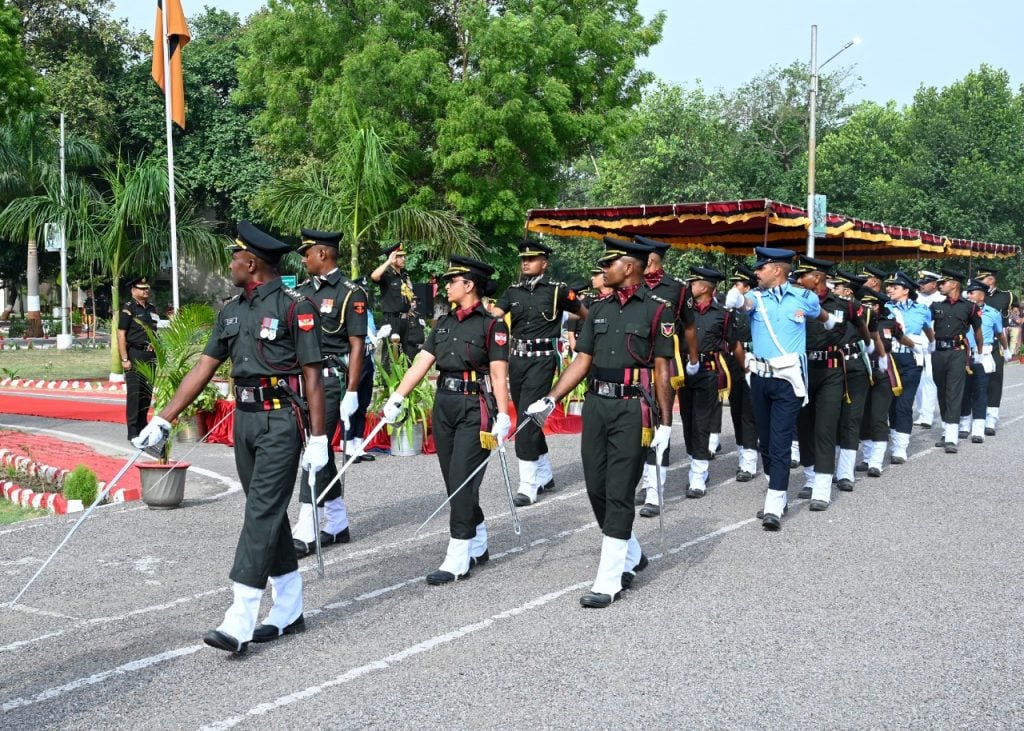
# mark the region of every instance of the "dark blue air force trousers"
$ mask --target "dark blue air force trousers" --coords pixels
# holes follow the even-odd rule
[[[769,477],[769,490],[788,491],[790,471],[791,447],[796,428],[796,422],[803,400],[795,395],[792,385],[785,380],[751,374],[751,394],[763,466]]]

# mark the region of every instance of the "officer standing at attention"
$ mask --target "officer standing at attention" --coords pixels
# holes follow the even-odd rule
[[[984,443],[987,401],[989,393],[989,381],[997,373],[997,364],[1005,358],[1002,354],[994,355],[993,346],[998,339],[1003,353],[1008,354],[1006,336],[1003,329],[1001,312],[987,304],[986,299],[989,287],[986,283],[975,280],[968,285],[965,297],[981,309],[983,342],[980,347],[976,343],[973,332],[967,335],[972,355],[973,365],[964,390],[959,431],[960,438],[965,438],[969,433],[972,443]]]
[[[563,313],[567,312],[585,318],[587,311],[568,284],[549,278],[546,273],[552,250],[544,244],[527,239],[518,244],[521,274],[520,280],[505,291],[490,310],[493,315],[500,318],[509,313],[512,337],[508,367],[510,396],[516,406],[525,406],[540,398],[549,391],[559,364],[557,341],[560,336]],[[554,490],[554,481],[545,436],[540,428],[531,423],[526,425],[516,438],[515,449],[519,464],[520,481],[514,502],[517,507],[535,503],[540,492]]]
[[[1005,363],[1011,361],[1014,354],[1008,351],[1008,346],[1001,345],[1003,358],[995,357],[996,371],[990,375],[988,383],[987,405],[984,434],[988,436],[994,436],[998,423],[1002,392]],[[976,274],[976,279],[986,285],[985,304],[1000,312],[1003,330],[1009,326],[1009,317],[1011,309],[1017,302],[1014,296],[1010,291],[997,289],[996,273],[990,269],[982,269]]]
[[[763,509],[759,512],[765,530],[776,531],[780,529],[782,516],[787,509],[790,452],[798,414],[807,394],[806,367],[806,325],[809,320],[821,320],[829,330],[838,322],[835,316],[822,310],[818,296],[813,292],[790,284],[788,280],[795,252],[789,250],[755,246],[755,272],[760,288],[745,295],[734,287],[727,296],[725,305],[733,309],[741,309],[750,313],[753,350],[747,357],[747,367],[751,374],[751,389],[763,466],[770,478]]]
[[[452,256],[445,274],[448,301],[454,306],[451,312],[439,318],[416,359],[384,406],[384,417],[391,422],[397,421],[405,397],[425,376],[436,361],[438,371],[437,392],[432,417],[436,449],[447,493],[452,497],[450,507],[450,538],[446,555],[439,569],[427,575],[427,584],[440,585],[468,577],[471,568],[489,561],[487,531],[479,501],[479,488],[486,470],[482,470],[462,488],[468,477],[508,435],[511,423],[508,413],[508,375],[509,337],[504,321],[488,314],[480,298],[492,295],[494,267],[468,257]]]
[[[699,361],[699,373],[689,375],[679,391],[680,411],[687,453],[691,459],[686,497],[691,498],[702,498],[706,491],[710,460],[714,458],[709,440],[713,415],[720,405],[722,395],[728,396],[728,367],[725,358],[730,342],[734,342],[733,324],[736,317],[717,301],[715,294],[718,284],[725,280],[725,275],[717,269],[691,266],[688,284],[692,295]],[[645,504],[639,514],[644,515]]]
[[[670,248],[669,244],[642,236],[634,236],[636,242],[651,249],[643,279],[645,285],[656,300],[671,308],[675,318],[675,334],[673,338],[673,371],[670,381],[673,390],[681,387],[687,375],[697,374],[699,367],[696,332],[693,313],[693,299],[687,284],[667,273],[663,267],[663,260]],[[658,494],[655,455],[649,452],[646,459],[643,485],[635,497],[634,503],[643,506],[640,514],[646,517],[656,516],[661,512]],[[670,449],[665,449],[658,468],[663,486],[666,481]],[[684,365],[682,354],[684,348],[688,357]],[[685,349],[680,341],[681,337],[685,343]]]
[[[333,439],[340,422],[347,430],[352,416],[358,408],[368,304],[365,292],[339,271],[337,259],[341,234],[302,228],[302,240],[298,250],[310,277],[295,290],[313,301],[320,313],[321,343],[325,409],[325,433],[328,438],[328,461],[325,468],[317,473],[315,490],[318,496],[337,474],[333,446]],[[323,504],[326,524],[320,535],[321,546],[350,542],[349,520],[344,499],[344,478],[331,488]],[[296,555],[301,558],[315,552],[315,532],[321,526],[314,526],[311,493],[307,472],[303,472],[299,490],[300,512],[293,534]]]
[[[736,482],[748,482],[757,474],[757,428],[754,415],[750,388],[744,366],[746,353],[751,349],[751,329],[748,315],[740,310],[733,310],[732,317],[734,322],[729,353],[726,358],[730,371],[731,389],[729,397],[730,411],[739,452]],[[743,296],[758,285],[753,271],[744,265],[738,265],[729,280]]]
[[[151,385],[135,366],[140,362],[155,364],[156,358],[149,334],[154,332],[159,318],[156,307],[148,303],[150,286],[145,276],[131,281],[129,285],[132,298],[120,309],[117,340],[126,382],[126,422],[129,441],[137,437],[145,425],[152,395]]]
[[[391,335],[398,335],[401,349],[412,362],[418,353],[418,344],[409,341],[410,320],[417,317],[413,308],[414,294],[411,280],[405,269],[406,253],[402,244],[398,243],[384,250],[387,259],[371,273],[370,278],[379,285],[380,299],[379,305],[382,313],[382,322],[380,327],[389,326]],[[382,364],[386,367],[390,364],[390,350],[385,342],[385,348],[381,355]]]
[[[165,408],[153,418],[134,442],[137,448],[157,447],[166,440],[171,421],[198,396],[224,360],[231,357],[236,401],[234,432],[236,468],[245,494],[244,518],[231,573],[234,599],[219,627],[205,634],[205,644],[240,655],[251,641],[266,642],[304,629],[302,584],[287,514],[299,465],[316,473],[328,460],[322,381],[322,360],[318,308],[308,299],[283,286],[276,265],[289,247],[246,221],[240,221],[229,272],[234,285],[245,290],[223,306],[202,355]],[[269,578],[274,603],[263,624],[255,626],[260,603]],[[308,433],[304,451],[299,417],[308,401]]]
[[[946,453],[957,453],[959,419],[968,369],[970,364],[967,336],[968,330],[973,330],[976,343],[983,343],[981,310],[977,305],[962,298],[961,292],[966,276],[958,271],[943,267],[939,287],[945,299],[930,305],[935,339],[935,350],[932,354],[932,366],[944,430],[943,437],[935,443],[937,447],[944,447]]]
[[[891,354],[893,362],[901,376],[902,391],[898,394],[894,391],[889,417],[890,431],[890,463],[896,465],[905,463],[908,458],[907,451],[913,424],[913,405],[923,369],[923,365],[930,351],[934,349],[934,332],[932,328],[932,314],[929,307],[916,302],[916,283],[905,273],[897,271],[885,280],[886,293],[890,301],[889,310],[898,324],[892,342]]]
[[[924,428],[932,428],[937,407],[936,387],[932,375],[930,358],[926,358],[914,402],[914,408],[917,415],[913,423]],[[939,274],[926,270],[919,270],[917,281],[917,304],[927,307],[932,303],[944,299],[943,295],[938,291]]]
[[[670,307],[654,298],[641,279],[651,248],[635,242],[605,236],[606,252],[598,262],[604,269],[605,284],[615,292],[594,302],[577,341],[577,357],[564,371],[547,396],[529,406],[526,413],[543,424],[557,402],[585,378],[590,378],[582,414],[581,457],[588,497],[603,536],[600,560],[593,588],[579,599],[582,607],[601,608],[609,606],[625,588],[631,588],[636,572],[643,570],[648,562],[632,529],[634,519],[633,490],[642,473],[645,453],[653,449],[660,453],[669,446],[674,392],[670,383],[670,365],[674,350],[675,316]]]
[[[852,313],[848,304],[834,295],[827,286],[827,277],[834,265],[831,261],[801,257],[795,272],[798,284],[813,293],[818,300],[821,311],[828,313],[843,327],[825,327],[821,322],[808,322],[806,326],[806,355],[808,362],[808,397],[798,416],[797,425],[801,463],[804,467],[805,484],[798,497],[811,498],[810,511],[824,511],[830,506],[832,479],[835,472],[837,439],[843,399],[846,392],[845,374],[846,352],[843,348],[845,327]]]

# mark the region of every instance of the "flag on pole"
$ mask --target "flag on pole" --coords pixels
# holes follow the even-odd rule
[[[167,55],[170,60],[170,82],[171,118],[180,128],[185,129],[185,113],[184,90],[181,50],[190,40],[190,34],[181,5],[180,0],[157,0],[156,27],[154,34],[154,46],[152,64],[152,77],[163,92],[168,93],[165,87],[164,52],[162,41],[164,30],[163,8],[166,2],[167,10]]]

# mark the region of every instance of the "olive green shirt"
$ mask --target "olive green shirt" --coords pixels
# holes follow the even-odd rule
[[[367,297],[365,291],[335,269],[328,274],[321,276],[314,276],[298,285],[296,291],[312,300],[319,310],[321,330],[321,347],[324,355],[344,355],[350,352],[349,337],[365,338],[367,334]]]
[[[616,293],[594,300],[577,341],[576,352],[593,355],[593,367],[615,369],[641,367],[650,368],[655,357],[672,358],[674,354],[675,314],[670,306],[652,296],[651,291],[643,285],[632,293],[624,306],[620,304]]]
[[[509,287],[497,301],[496,306],[503,311],[510,314],[512,335],[518,340],[556,338],[561,334],[562,312],[577,313],[582,309],[580,300],[567,284],[542,276],[534,285],[528,281],[515,284]]]

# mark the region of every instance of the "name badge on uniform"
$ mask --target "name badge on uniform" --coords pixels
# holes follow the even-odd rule
[[[334,299],[326,299],[321,302],[320,308],[320,313],[330,313],[333,309],[334,303]]]
[[[844,322],[844,318],[845,314],[843,310],[838,310],[833,313],[836,319],[837,323],[841,323]]]
[[[439,328],[436,330],[436,334],[441,335],[446,334],[449,332],[449,328]]]
[[[225,325],[230,325],[237,324],[240,318],[236,317],[231,317],[233,318],[226,318],[225,321]]]
[[[151,319],[155,322],[159,322],[159,318],[160,319],[158,314],[154,312],[155,313],[150,313]]]
[[[277,335],[277,331],[279,322],[277,319],[269,318],[263,318],[261,325],[260,336],[262,339],[275,340]]]

